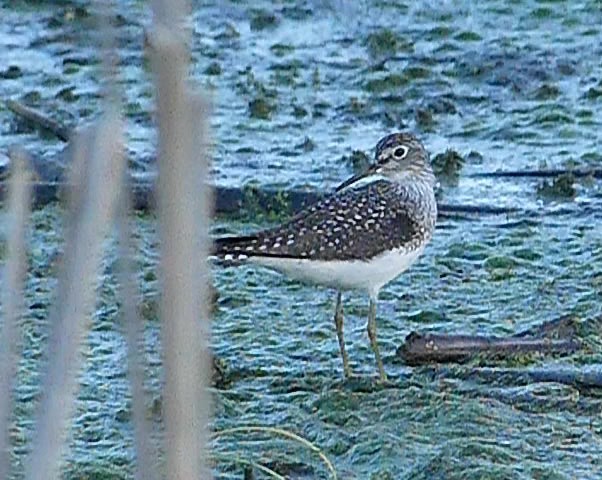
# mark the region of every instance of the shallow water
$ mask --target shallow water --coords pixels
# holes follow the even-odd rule
[[[334,292],[297,284],[264,269],[214,269],[219,296],[212,337],[215,353],[226,364],[229,383],[215,394],[215,430],[252,423],[286,428],[307,437],[331,457],[341,478],[559,478],[599,478],[602,474],[602,422],[599,393],[553,383],[518,385],[441,377],[434,368],[407,368],[392,359],[396,348],[410,331],[509,335],[567,313],[580,318],[587,351],[562,358],[532,358],[492,365],[521,368],[571,366],[599,369],[602,362],[597,320],[602,315],[602,193],[599,181],[579,180],[574,198],[549,198],[538,194],[539,180],[473,178],[472,173],[502,169],[533,169],[543,167],[600,166],[602,131],[602,8],[599,2],[407,2],[279,2],[196,2],[192,75],[213,92],[214,176],[221,185],[306,186],[326,191],[352,172],[351,152],[357,148],[369,153],[378,139],[392,130],[409,128],[419,135],[433,154],[452,148],[469,157],[456,182],[442,179],[441,199],[446,202],[518,207],[530,213],[444,221],[418,264],[382,292],[379,308],[379,339],[387,369],[397,388],[371,389],[368,380],[343,385],[333,322]],[[5,52],[0,90],[2,98],[28,98],[56,119],[78,126],[98,115],[100,69],[90,33],[91,19],[73,8],[11,3],[1,9],[0,48]],[[124,341],[117,324],[116,286],[110,258],[102,278],[101,299],[90,336],[67,467],[72,478],[117,478],[130,476],[133,459]],[[50,206],[35,212],[25,331],[25,354],[21,364],[13,438],[17,462],[22,462],[30,433],[48,310],[55,284],[55,264],[61,252],[60,207]],[[146,3],[119,2],[119,39],[130,151],[137,169],[151,169],[155,142],[150,75],[142,53],[142,28],[150,20]],[[138,217],[140,281],[144,296],[152,412],[160,409],[155,218],[151,215]],[[325,471],[311,454],[273,438],[253,437],[222,439],[214,445],[216,452],[237,451],[241,457],[262,460],[292,478],[326,478]],[[366,378],[376,373],[365,331],[367,299],[349,292],[345,297],[347,346],[354,371]],[[63,146],[26,129],[1,105],[0,110],[0,151],[15,141],[49,158]],[[267,217],[217,220],[219,231],[246,231],[267,224]],[[242,478],[242,466],[220,461],[216,468],[223,478]]]

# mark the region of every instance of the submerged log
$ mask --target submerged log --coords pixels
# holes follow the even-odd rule
[[[584,390],[602,388],[602,369],[600,365],[590,365],[586,367],[522,368],[499,368],[491,367],[457,368],[442,367],[432,370],[434,378],[443,379],[472,380],[500,386],[516,386],[529,385],[535,383],[556,383],[573,387]]]
[[[441,335],[412,333],[406,339],[404,344],[398,349],[397,354],[401,356],[408,365],[419,365],[427,363],[440,363],[464,361],[477,356],[481,357],[504,358],[531,353],[552,354],[570,354],[580,349],[581,345],[577,340],[556,340],[519,338],[513,337],[503,338],[463,335]]]
[[[56,137],[65,142],[69,141],[72,135],[72,130],[64,126],[48,117],[39,111],[14,100],[7,100],[6,105],[9,110],[20,117],[35,128],[46,130],[55,135]]]
[[[570,354],[582,349],[582,343],[576,338],[574,318],[567,316],[550,322],[546,322],[535,330],[528,330],[509,337],[495,337],[464,335],[423,334],[412,332],[406,337],[405,341],[397,350],[397,354],[406,364],[415,366],[434,363],[463,362],[475,357],[500,359],[519,356],[531,353],[548,354]]]

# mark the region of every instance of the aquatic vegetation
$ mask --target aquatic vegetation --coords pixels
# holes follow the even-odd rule
[[[259,96],[249,101],[249,107],[250,117],[260,119],[269,120],[272,114],[275,110],[276,106],[266,98],[261,96]]]
[[[267,10],[261,9],[256,9],[258,10],[253,10],[251,14],[250,25],[251,30],[257,31],[275,27],[278,23],[278,19],[276,15],[272,12]]]
[[[372,158],[363,151],[359,150],[353,150],[351,154],[347,156],[343,156],[342,161],[347,164],[351,165],[352,171],[356,173],[363,171],[372,163]]]
[[[438,178],[442,178],[447,181],[452,181],[457,180],[465,162],[464,158],[456,151],[452,149],[448,149],[443,153],[438,154],[433,157],[432,162],[433,169]]]
[[[412,42],[405,39],[391,29],[383,29],[368,35],[365,43],[368,50],[371,55],[376,57],[388,54],[393,54],[399,51],[403,51],[407,52],[413,50],[413,46]]]
[[[219,75],[222,73],[222,69],[220,64],[217,62],[211,62],[206,68],[204,72],[205,74],[214,76]]]
[[[537,187],[537,195],[543,198],[550,199],[570,199],[574,198],[576,194],[575,183],[575,178],[572,174],[568,173],[566,174],[562,174],[551,181],[543,180]]]

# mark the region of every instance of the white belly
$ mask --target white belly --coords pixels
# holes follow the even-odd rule
[[[422,252],[424,247],[410,252],[394,251],[385,253],[368,261],[355,260],[351,261],[320,261],[304,259],[300,259],[265,257],[250,257],[247,261],[279,271],[296,280],[347,290],[363,290],[373,297],[377,295],[380,288],[398,276],[410,267]]]

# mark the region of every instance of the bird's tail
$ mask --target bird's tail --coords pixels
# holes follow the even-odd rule
[[[239,257],[245,257],[244,252],[246,247],[250,245],[252,241],[256,240],[257,236],[239,236],[235,237],[224,237],[213,239],[212,255],[213,255],[221,259],[230,260],[235,260]]]

